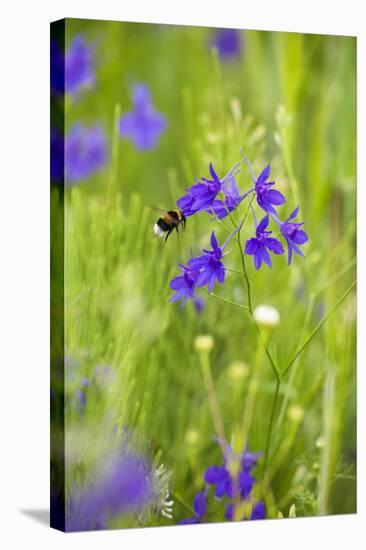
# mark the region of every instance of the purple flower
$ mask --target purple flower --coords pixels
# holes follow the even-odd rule
[[[227,216],[231,212],[236,209],[239,204],[247,195],[247,192],[240,196],[240,192],[238,188],[234,177],[231,177],[226,184],[222,185],[222,190],[225,195],[225,201],[219,200],[217,199],[213,201],[208,211],[215,214],[218,219],[221,219]]]
[[[283,205],[286,201],[286,200],[282,193],[277,190],[270,189],[276,183],[273,181],[267,182],[270,172],[270,165],[268,164],[264,169],[256,180],[254,178],[256,196],[258,205],[267,213],[276,213],[274,206]]]
[[[240,31],[235,29],[219,29],[216,33],[212,44],[218,51],[220,57],[224,60],[228,60],[233,58],[239,55],[241,48]]]
[[[95,84],[95,73],[93,63],[93,47],[87,44],[82,35],[76,35],[73,39],[65,55],[65,89],[66,93],[76,96],[83,88],[92,88]]]
[[[123,114],[119,123],[120,136],[131,139],[137,150],[146,150],[154,148],[157,144],[160,134],[166,129],[166,120],[164,116],[154,110],[151,101],[150,91],[146,85],[142,84],[136,84],[133,89],[133,111]]]
[[[81,388],[76,389],[76,408],[80,415],[84,417],[86,405],[87,388],[88,388],[90,384],[88,379],[84,378],[81,381]]]
[[[102,462],[100,467],[91,475],[92,483],[84,488],[76,487],[72,489],[66,512],[66,531],[78,531],[100,529],[106,528],[107,522],[114,517],[130,513],[139,513],[147,506],[153,503],[156,496],[154,492],[153,479],[150,467],[146,460],[135,452],[126,448],[120,448],[110,459]]]
[[[226,192],[230,199],[230,205],[237,200],[236,195],[236,190],[232,188],[232,184],[224,189],[225,182],[232,179],[240,171],[235,171],[241,161],[235,165],[221,181],[217,175],[211,162],[209,167],[211,179],[202,178],[201,182],[197,183],[186,189],[187,193],[175,203],[181,209],[186,217],[190,216],[199,211],[210,211],[212,205],[213,205],[218,194],[222,191]]]
[[[194,499],[193,503],[193,507],[194,515],[179,522],[180,525],[187,524],[193,524],[200,523],[207,510],[207,496],[206,491],[202,491],[197,493]]]
[[[198,314],[202,313],[205,307],[205,301],[203,297],[196,294],[193,297],[193,303],[196,310]]]
[[[59,183],[63,182],[64,174],[64,139],[62,134],[56,129],[52,128],[50,137],[51,157],[50,161],[51,181],[54,183]]]
[[[51,89],[55,94],[59,95],[63,95],[65,90],[65,78],[64,57],[61,52],[60,48],[58,46],[57,42],[53,40],[50,47],[50,79]]]
[[[265,506],[263,502],[257,502],[253,507],[250,519],[253,520],[258,520],[265,519]]]
[[[304,256],[298,245],[302,245],[308,241],[308,237],[307,233],[300,228],[305,223],[296,223],[289,221],[296,217],[300,208],[298,206],[283,223],[280,223],[281,232],[286,240],[288,248],[288,264],[291,264],[293,249],[298,255]]]
[[[211,292],[216,283],[216,282],[223,283],[225,278],[225,267],[221,260],[223,256],[223,251],[219,246],[213,230],[210,239],[212,250],[204,250],[204,254],[196,258],[192,258],[189,262],[190,267],[198,271],[199,273],[196,283],[196,287],[201,287],[207,284],[208,292]]]
[[[187,267],[180,263],[180,267],[182,271],[182,275],[175,278],[170,282],[170,288],[176,292],[168,301],[173,302],[179,300],[182,298],[181,307],[183,307],[188,299],[194,297],[194,292],[197,284],[197,280],[199,276],[199,269],[193,268],[190,264],[191,260],[187,263]]]
[[[278,255],[284,253],[284,250],[280,241],[274,238],[268,237],[273,231],[265,231],[269,223],[268,213],[261,221],[257,227],[256,232],[256,238],[251,238],[246,242],[245,253],[249,255],[253,255],[255,269],[258,270],[263,262],[272,268],[272,262],[268,250]]]
[[[107,161],[107,144],[105,135],[101,127],[97,125],[87,128],[80,124],[74,124],[65,139],[65,179],[67,185],[71,185],[80,180],[85,179],[97,171],[104,167]]]
[[[265,507],[263,502],[258,502],[254,504],[250,517],[250,520],[256,520],[265,519]],[[234,517],[234,512],[235,508],[233,503],[231,503],[226,507],[225,514],[225,518],[231,521],[233,521]],[[242,517],[237,519],[241,521],[245,519],[245,512]]]
[[[239,457],[235,455],[230,447],[228,447],[223,466],[212,466],[207,469],[204,475],[204,479],[207,484],[211,484],[215,486],[215,496],[220,499],[225,495],[230,498],[236,498],[239,491],[241,498],[246,499],[250,494],[255,480],[250,471],[256,466],[257,459],[261,456],[261,453],[250,453],[246,451]],[[240,462],[240,468],[237,479],[233,479],[230,470],[230,465],[236,462]]]

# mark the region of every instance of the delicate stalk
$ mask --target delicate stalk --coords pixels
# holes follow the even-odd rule
[[[209,292],[205,287],[204,289],[207,293],[208,294],[223,302],[239,308],[247,310],[249,308],[248,307],[244,305],[226,298],[218,295],[212,292]]]
[[[218,437],[218,441],[224,453],[225,451],[226,438],[223,424],[221,414],[218,403],[216,395],[213,381],[211,371],[209,357],[209,353],[205,351],[200,351],[199,354],[203,378],[206,390],[212,417],[216,433]]]
[[[336,303],[316,326],[312,332],[302,345],[297,351],[288,363],[284,369],[281,373],[281,380],[285,376],[290,368],[297,358],[301,355],[308,345],[318,332],[327,320],[338,307],[344,300],[352,290],[356,284],[355,280],[352,284]]]
[[[272,432],[276,408],[279,395],[280,386],[281,382],[281,378],[277,374],[276,382],[276,386],[273,400],[269,426],[266,442],[265,448],[263,468],[263,480],[264,482],[268,462],[270,447]]]

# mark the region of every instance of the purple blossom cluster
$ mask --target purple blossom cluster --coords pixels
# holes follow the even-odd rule
[[[272,268],[271,254],[280,255],[285,253],[284,244],[288,248],[288,264],[291,264],[293,252],[303,256],[300,246],[308,242],[308,236],[302,228],[303,222],[294,222],[300,209],[297,207],[284,222],[280,220],[276,209],[286,203],[286,198],[279,190],[274,188],[275,182],[270,180],[270,165],[268,164],[256,179],[251,165],[248,160],[244,157],[249,167],[253,183],[249,190],[241,193],[236,182],[236,177],[239,173],[241,161],[234,165],[226,175],[220,179],[211,163],[209,167],[210,178],[203,178],[185,190],[186,194],[177,201],[177,205],[186,217],[192,216],[200,212],[204,212],[212,215],[214,220],[220,221],[229,216],[236,228],[221,248],[213,231],[211,235],[211,244],[212,250],[206,250],[198,257],[192,257],[186,265],[180,264],[181,274],[170,282],[170,288],[175,291],[170,301],[182,300],[182,307],[189,299],[196,300],[195,289],[207,286],[207,291],[211,292],[217,282],[221,284],[225,281],[226,268],[223,261],[225,247],[235,233],[241,228],[246,216],[238,223],[234,221],[232,214],[241,204],[246,199],[249,203],[247,208],[251,211],[254,224],[254,236],[247,239],[243,247],[243,254],[253,256],[254,267],[257,271],[263,263]],[[276,224],[279,233],[275,237],[269,227],[270,219]],[[254,199],[263,216],[258,223],[253,203]]]
[[[87,127],[83,123],[75,122],[66,135],[55,127],[51,129],[51,182],[57,184],[65,183],[66,187],[71,187],[88,178],[106,166],[109,157],[107,141],[103,128],[96,122]],[[75,100],[80,98],[84,90],[94,88],[96,84],[95,57],[95,48],[93,44],[87,42],[83,34],[77,34],[71,41],[66,53],[62,52],[55,40],[51,42],[51,86],[52,96],[58,104],[58,99],[65,94]],[[121,137],[130,139],[138,151],[153,149],[157,146],[161,135],[167,129],[166,117],[156,111],[153,106],[150,89],[146,84],[138,83],[133,87],[132,94],[133,109],[121,116],[119,123],[119,132]]]
[[[196,494],[193,501],[193,515],[179,522],[181,524],[192,524],[206,522],[208,521],[207,516],[210,492],[210,486],[213,490],[213,496],[224,503],[224,516],[226,520],[234,521],[265,519],[265,507],[263,502],[254,500],[252,493],[255,482],[255,478],[253,472],[258,459],[263,453],[251,453],[246,449],[239,457],[230,446],[226,446],[224,456],[224,464],[220,466],[211,466],[205,471],[204,476],[205,488]]]
[[[133,110],[122,115],[119,122],[119,130],[121,137],[130,139],[137,150],[144,150],[153,149],[157,144],[160,136],[166,127],[166,120],[163,115],[155,111],[152,103],[150,89],[144,84],[140,83],[133,86],[132,95]]]
[[[152,505],[157,497],[155,493],[153,476],[151,465],[139,454],[133,450],[122,446],[97,468],[93,474],[91,482],[84,486],[74,486],[68,499],[66,510],[66,531],[81,531],[106,529],[108,521],[119,516],[133,513],[138,514],[147,506]]]

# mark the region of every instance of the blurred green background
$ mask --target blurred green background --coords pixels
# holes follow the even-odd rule
[[[241,31],[241,55],[225,63],[210,46],[215,29],[68,19],[66,25],[66,47],[79,32],[95,47],[96,85],[76,100],[66,100],[66,131],[74,122],[101,123],[108,137],[109,159],[107,167],[65,193],[65,340],[67,356],[77,363],[77,377],[66,378],[66,392],[70,397],[84,378],[91,379],[96,365],[109,365],[114,375],[99,391],[88,389],[84,416],[71,406],[66,409],[67,487],[82,478],[105,447],[105,433],[116,425],[131,432],[152,459],[172,472],[172,492],[175,499],[173,520],[153,517],[150,524],[174,523],[188,515],[180,501],[188,503],[203,485],[202,474],[209,465],[222,463],[193,341],[198,334],[209,334],[215,339],[210,364],[227,435],[232,436],[241,425],[245,410],[249,416],[247,437],[250,451],[264,450],[275,381],[247,314],[204,294],[205,307],[199,315],[190,302],[182,311],[176,303],[168,303],[170,279],[179,274],[178,264],[208,245],[213,225],[204,213],[188,219],[187,229],[178,240],[173,234],[164,249],[162,240],[154,238],[152,227],[158,215],[150,206],[170,209],[196,177],[207,176],[211,160],[221,177],[241,158],[240,147],[252,162],[256,175],[270,161],[272,178],[286,195],[287,203],[281,210],[282,219],[300,204],[300,217],[311,240],[304,248],[305,260],[296,255],[290,268],[283,257],[274,258],[272,271],[265,266],[253,278],[253,303],[275,306],[281,314],[281,324],[268,335],[271,351],[282,364],[355,279],[356,199],[356,38],[275,32]],[[280,509],[286,518],[290,505],[295,503],[298,516],[356,512],[356,403],[355,296],[351,294],[332,316],[288,374],[282,387],[271,448],[270,467],[271,486],[266,495],[268,515],[275,518]],[[131,86],[138,81],[149,85],[156,110],[166,115],[168,126],[155,150],[137,152],[130,141],[120,139],[116,129],[119,113],[131,111]],[[241,276],[230,272],[224,285],[214,292],[245,304],[246,292]],[[250,187],[250,174],[245,164],[237,181],[242,192]],[[234,245],[225,264],[236,269],[241,261]],[[216,226],[219,243],[226,235]],[[138,526],[132,517],[127,525]],[[52,189],[52,201],[59,191]],[[250,261],[250,276],[255,275]]]

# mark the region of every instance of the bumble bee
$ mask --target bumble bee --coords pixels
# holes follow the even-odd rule
[[[174,228],[178,234],[178,232],[180,225],[184,231],[185,230],[186,224],[186,218],[183,213],[180,209],[165,211],[159,209],[162,213],[153,228],[155,235],[161,237],[166,234],[164,245]]]

